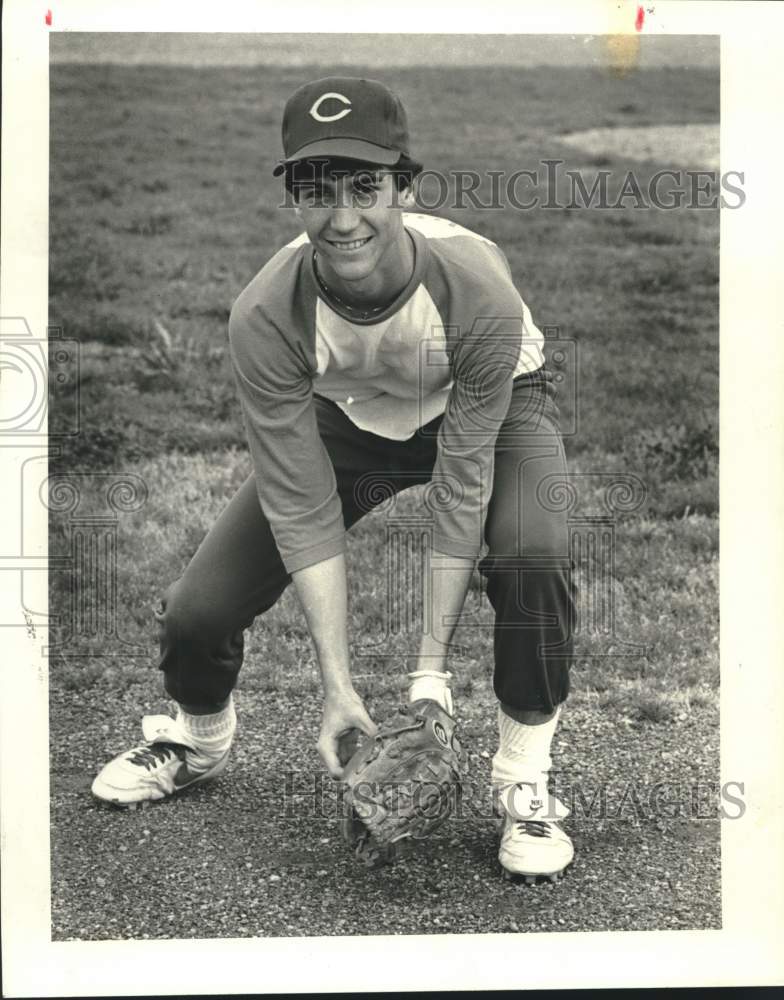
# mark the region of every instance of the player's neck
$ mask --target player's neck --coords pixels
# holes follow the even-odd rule
[[[324,260],[317,255],[314,262],[318,281],[322,289],[342,307],[362,313],[381,311],[394,301],[408,284],[414,272],[416,260],[416,254],[413,240],[407,230],[403,229],[400,240],[388,250],[375,269],[366,277],[353,281],[344,280],[332,270]]]

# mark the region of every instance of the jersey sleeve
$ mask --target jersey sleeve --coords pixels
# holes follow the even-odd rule
[[[453,383],[439,430],[437,456],[432,477],[435,491],[430,502],[434,517],[434,548],[446,554],[474,560],[482,548],[487,511],[493,487],[495,442],[510,406],[514,373],[519,358],[523,333],[522,317],[517,314],[506,317],[478,318],[456,344],[452,361]]]
[[[243,414],[261,507],[268,520],[285,568],[290,573],[322,561],[345,550],[345,531],[341,504],[331,461],[319,435],[313,394],[311,366],[303,345],[293,341],[272,320],[258,303],[248,304],[241,296],[233,308],[229,322],[229,343],[236,384]]]

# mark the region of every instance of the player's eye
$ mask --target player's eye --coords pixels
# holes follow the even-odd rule
[[[366,208],[371,207],[375,202],[378,193],[381,189],[382,185],[377,176],[369,174],[365,175],[361,174],[354,177],[352,181],[352,187],[355,200],[357,207]]]
[[[298,199],[299,203],[308,207],[326,207],[329,203],[329,192],[319,188],[310,187],[308,188],[300,188],[298,191]]]
[[[353,179],[353,187],[356,193],[364,193],[370,191],[376,191],[380,189],[381,185],[377,178],[372,175],[359,175]]]
[[[352,184],[355,191],[360,193],[368,191],[376,191],[381,189],[383,181],[383,177],[376,173],[367,173],[363,172],[355,175],[352,180]]]

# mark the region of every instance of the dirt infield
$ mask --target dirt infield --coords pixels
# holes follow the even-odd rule
[[[719,824],[711,794],[717,783],[718,732],[713,708],[693,712],[687,723],[619,726],[612,714],[574,706],[565,711],[555,750],[558,791],[574,812],[567,824],[576,846],[576,859],[562,883],[534,888],[503,882],[496,857],[497,843],[488,807],[490,756],[494,749],[494,701],[488,689],[461,701],[461,732],[470,753],[469,790],[461,810],[412,857],[392,867],[368,871],[353,860],[339,834],[337,788],[317,761],[313,736],[321,699],[239,692],[240,728],[229,768],[221,779],[140,811],[127,812],[98,804],[88,791],[96,765],[139,738],[137,712],[149,685],[135,686],[118,699],[107,684],[98,684],[92,691],[54,693],[52,705],[53,739],[59,750],[52,770],[52,930],[54,940],[84,940],[527,932],[714,929],[721,926]],[[374,713],[382,712],[382,701],[369,705]]]

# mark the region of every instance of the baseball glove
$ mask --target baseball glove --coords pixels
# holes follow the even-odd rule
[[[421,840],[443,823],[457,805],[466,771],[466,756],[455,734],[455,720],[434,700],[422,699],[408,705],[402,705],[383,721],[374,737],[365,737],[344,767],[342,834],[357,859],[371,867],[392,862],[411,851]]]

